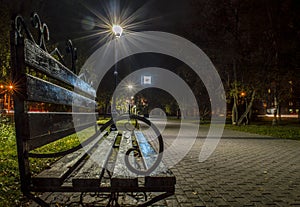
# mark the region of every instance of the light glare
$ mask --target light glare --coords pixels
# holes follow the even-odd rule
[[[123,32],[123,28],[119,25],[113,25],[112,28],[113,33],[114,33],[117,38],[120,38]]]

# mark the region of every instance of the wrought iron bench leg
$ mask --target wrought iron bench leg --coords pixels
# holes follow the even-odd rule
[[[155,203],[170,196],[174,194],[173,192],[167,192],[162,194],[161,194],[155,197],[150,200],[143,203],[144,204],[139,204],[138,207],[145,207]]]
[[[43,200],[37,196],[36,196],[29,192],[27,192],[23,194],[28,197],[30,199],[34,201],[38,204],[43,207],[50,207],[50,204],[47,203]]]
[[[106,206],[107,207],[120,207],[120,205],[118,203],[118,193],[112,192],[108,203]]]

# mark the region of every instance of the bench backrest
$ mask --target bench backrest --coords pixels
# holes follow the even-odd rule
[[[33,19],[39,30],[39,44],[37,44],[28,30],[22,17],[18,16],[14,21],[11,39],[12,78],[14,83],[14,100],[15,122],[17,145],[21,183],[23,192],[30,184],[30,180],[29,155],[30,151],[65,137],[78,131],[94,126],[96,130],[96,115],[95,110],[96,104],[95,100],[96,92],[89,84],[81,79],[64,65],[47,52],[45,45],[45,37],[49,34],[47,26],[41,23],[38,16],[34,13]]]

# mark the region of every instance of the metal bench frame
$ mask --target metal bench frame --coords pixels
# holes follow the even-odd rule
[[[97,104],[94,100],[96,92],[89,84],[75,75],[76,70],[75,66],[76,50],[73,46],[71,40],[67,43],[72,59],[72,63],[71,67],[73,72],[66,67],[61,54],[57,48],[50,54],[47,50],[45,42],[49,39],[49,31],[47,25],[41,21],[38,15],[34,13],[31,18],[33,25],[37,30],[38,34],[38,42],[35,41],[33,36],[28,29],[24,20],[21,16],[17,16],[12,24],[11,41],[12,79],[16,86],[14,94],[14,103],[16,135],[19,168],[21,184],[21,190],[25,196],[33,200],[42,206],[50,206],[32,192],[106,192],[110,193],[110,198],[107,206],[118,206],[118,193],[124,192],[164,192],[148,201],[144,202],[141,206],[147,206],[167,197],[174,194],[176,178],[172,176],[166,179],[167,186],[153,185],[149,184],[145,186],[131,187],[117,187],[111,186],[107,187],[93,186],[86,188],[76,188],[67,185],[47,186],[36,185],[30,170],[29,158],[39,158],[60,157],[65,156],[78,151],[84,146],[90,145],[94,147],[93,142],[110,126],[115,124],[116,120],[111,120],[99,128],[93,119],[84,119],[84,124],[80,126],[82,130],[94,126],[96,132],[83,143],[77,146],[62,152],[57,152],[49,154],[42,154],[32,153],[31,151],[47,144],[63,138],[71,134],[76,133],[72,118],[72,113],[67,113],[63,112],[59,113],[52,112],[48,113],[40,112],[33,113],[29,111],[28,106],[30,102],[34,102],[67,105],[71,106],[74,96],[81,100],[77,107],[92,108]],[[125,161],[127,166],[132,173],[142,174],[151,181],[151,176],[160,163],[163,151],[163,143],[162,138],[157,128],[148,120],[142,117],[130,115],[129,119],[137,120],[144,123],[149,126],[154,128],[158,138],[159,144],[158,155],[156,161],[153,161],[151,167],[145,171],[140,171],[131,166],[128,160],[129,154],[133,151],[137,151],[140,155],[144,154],[135,148],[131,148],[126,152]],[[50,77],[51,80],[44,80],[28,74],[28,68],[32,69],[38,72]],[[76,89],[77,90],[68,89],[55,85],[57,82],[68,85]],[[95,116],[96,111],[87,111],[91,116]],[[59,61],[51,56],[55,53]],[[128,119],[127,116],[116,119]],[[158,182],[163,181],[157,175]],[[79,89],[80,92],[75,92]]]

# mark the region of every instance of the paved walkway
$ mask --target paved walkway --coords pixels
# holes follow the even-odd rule
[[[204,141],[203,136],[207,131],[207,127],[201,127],[199,137],[196,141],[191,150],[183,160],[174,166],[172,170],[176,177],[177,181],[175,195],[157,203],[153,206],[239,206],[300,206],[300,141],[277,139],[250,134],[225,130],[224,135],[216,149],[210,158],[202,163],[198,163],[198,158],[201,147]],[[79,200],[79,194],[45,194],[44,197],[48,197],[47,201],[52,201],[53,204],[65,204],[63,206],[79,206],[73,202]],[[84,198],[84,202],[93,202],[98,199],[87,194]]]

